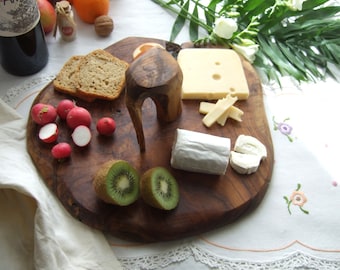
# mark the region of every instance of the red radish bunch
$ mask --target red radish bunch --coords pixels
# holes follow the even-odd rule
[[[99,134],[107,136],[109,136],[113,134],[116,128],[116,124],[114,120],[110,117],[103,117],[99,119],[97,123],[96,128]]]
[[[31,116],[34,122],[40,125],[44,125],[48,123],[51,123],[55,121],[57,117],[57,113],[56,108],[49,104],[38,103],[34,105],[31,110]]]
[[[68,127],[73,130],[71,137],[75,145],[79,147],[85,147],[90,143],[92,136],[90,128],[92,121],[92,117],[89,111],[82,107],[76,106],[74,101],[67,99],[62,99],[56,107],[49,104],[38,103],[33,106],[31,110],[31,116],[34,122],[42,126],[39,131],[39,139],[46,143],[53,143],[57,141],[59,133],[58,125],[57,125],[56,120],[59,115],[60,120],[65,120]],[[101,117],[96,124],[96,129],[100,135],[110,136],[115,132],[116,124],[114,120],[110,117]],[[63,142],[58,142],[51,150],[52,156],[56,159],[63,159],[68,157],[71,155],[72,149],[69,143]]]

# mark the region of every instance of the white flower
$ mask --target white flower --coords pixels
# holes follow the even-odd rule
[[[242,55],[251,63],[253,63],[255,59],[255,56],[259,48],[259,45],[257,44],[250,45],[246,46],[235,44],[231,44],[231,46],[234,50]]]
[[[237,31],[238,27],[236,21],[230,18],[219,18],[217,19],[216,19],[214,28],[213,32],[218,36],[225,39],[230,39],[235,31]]]
[[[288,0],[287,2],[287,6],[292,10],[294,11],[299,10],[299,11],[303,9],[302,8],[303,2],[306,0]]]

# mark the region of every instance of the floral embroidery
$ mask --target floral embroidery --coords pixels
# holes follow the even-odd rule
[[[289,120],[289,118],[284,119],[283,122],[279,122],[275,121],[275,117],[273,115],[274,129],[275,131],[278,130],[289,139],[290,142],[294,141],[293,140],[292,136],[291,138],[291,133],[293,129],[292,126],[285,122]]]
[[[307,197],[305,196],[304,192],[300,191],[301,185],[302,184],[298,184],[296,190],[292,192],[291,196],[289,198],[286,196],[283,197],[285,200],[287,204],[289,214],[292,214],[290,209],[291,205],[293,205],[298,206],[301,211],[306,214],[309,214],[309,211],[305,210],[303,207],[307,201]]]

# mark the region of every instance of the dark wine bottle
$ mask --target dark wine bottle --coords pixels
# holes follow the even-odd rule
[[[22,76],[34,74],[46,66],[48,59],[48,51],[44,33],[40,21],[40,14],[36,0],[19,0],[15,1],[9,0],[0,1],[0,59],[2,67],[8,72],[12,74]]]

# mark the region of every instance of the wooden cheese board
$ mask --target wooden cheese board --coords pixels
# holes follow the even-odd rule
[[[57,120],[60,129],[58,141],[69,141],[73,148],[71,158],[61,163],[51,157],[50,150],[53,145],[43,143],[38,138],[39,127],[29,117],[27,127],[27,149],[37,169],[47,185],[73,217],[92,227],[129,240],[151,242],[173,240],[196,235],[229,224],[257,207],[266,193],[272,174],[274,155],[272,142],[263,102],[261,83],[253,67],[248,62],[242,61],[250,91],[249,100],[238,101],[236,105],[244,111],[243,122],[228,120],[226,126],[215,125],[208,129],[202,123],[202,116],[198,111],[199,101],[183,101],[181,118],[171,123],[164,124],[157,121],[156,110],[152,101],[148,98],[143,105],[143,124],[145,136],[146,149],[145,153],[140,153],[134,128],[124,102],[124,93],[114,102],[103,101],[87,102],[76,99],[77,105],[87,108],[92,114],[93,120],[91,128],[93,136],[91,144],[84,148],[75,147],[71,139],[71,132],[63,121]],[[219,176],[195,173],[173,169],[170,165],[171,148],[174,140],[174,135],[177,128],[185,129],[230,138],[233,146],[237,137],[241,134],[251,135],[259,139],[267,148],[268,156],[261,164],[257,172],[250,175],[238,175],[229,165],[225,175]],[[141,173],[154,166],[164,166],[176,177],[180,190],[180,201],[178,207],[171,211],[158,210],[147,205],[140,199],[130,206],[122,207],[107,204],[98,199],[92,187],[92,179],[98,168],[106,161],[111,159],[120,159],[127,160]],[[178,45],[163,40],[135,37],[129,37],[109,46],[106,50],[121,59],[131,63],[133,50],[141,44],[147,42],[157,42],[164,46],[175,55],[179,49]],[[95,126],[96,120],[103,116],[111,116],[116,120],[117,128],[112,138],[98,135]],[[53,84],[49,83],[39,94],[33,104],[40,102],[55,105],[62,99],[71,97],[54,91]]]

